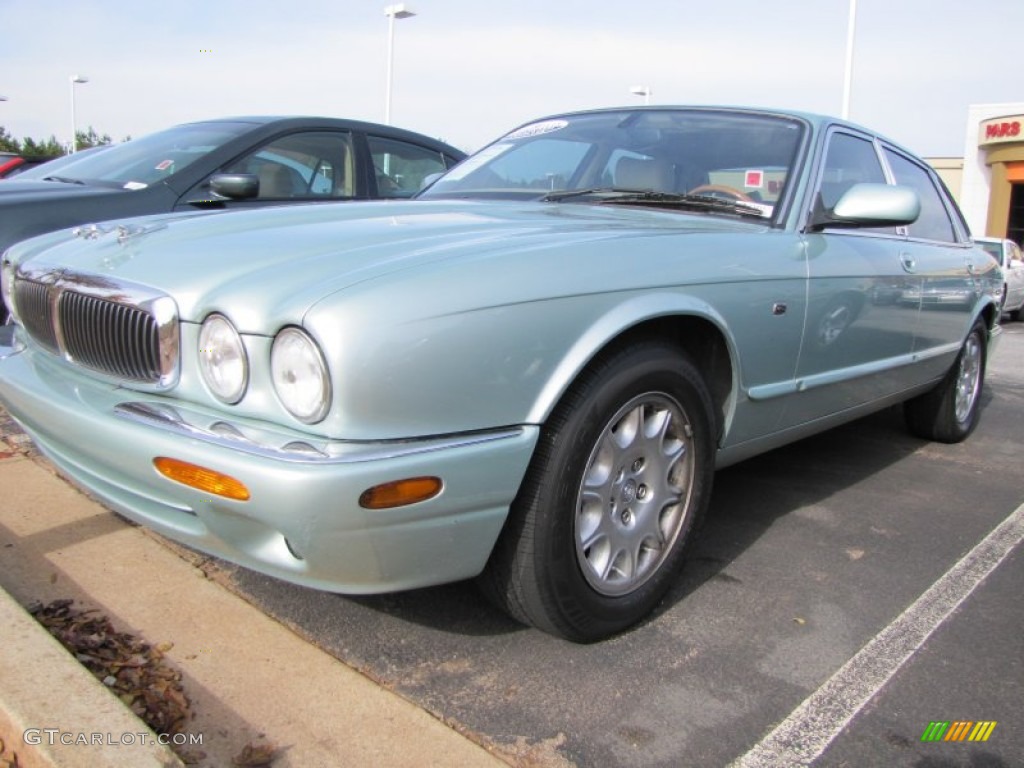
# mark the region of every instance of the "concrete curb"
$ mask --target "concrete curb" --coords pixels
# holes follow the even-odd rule
[[[63,768],[128,767],[184,766],[168,746],[159,744],[156,735],[150,730],[87,670],[78,663],[60,643],[0,587],[0,626],[4,638],[0,658],[0,735],[5,747],[4,757],[12,759],[16,753],[19,768],[59,766]]]

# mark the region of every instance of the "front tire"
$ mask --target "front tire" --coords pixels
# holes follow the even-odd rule
[[[937,388],[904,403],[904,412],[908,427],[913,434],[926,439],[947,443],[957,443],[967,438],[977,425],[979,418],[981,394],[983,389],[987,352],[986,348],[987,328],[983,320],[979,319],[975,323],[967,337],[954,364]]]
[[[665,594],[681,564],[686,546],[707,507],[713,478],[714,434],[711,398],[699,372],[678,348],[662,341],[650,340],[604,353],[582,373],[549,418],[505,528],[480,581],[488,596],[516,619],[578,643],[600,640],[633,624],[648,614]]]

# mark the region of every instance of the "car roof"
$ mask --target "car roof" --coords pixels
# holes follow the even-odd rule
[[[274,126],[285,130],[292,127],[325,128],[366,132],[406,139],[420,143],[426,140],[434,143],[438,149],[460,158],[466,156],[465,152],[441,140],[419,132],[394,126],[353,119],[318,116],[288,115],[242,115],[191,121],[180,125],[198,125],[224,123],[244,123],[256,126]]]

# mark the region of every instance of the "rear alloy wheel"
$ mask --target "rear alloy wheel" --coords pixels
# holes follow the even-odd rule
[[[678,348],[653,339],[603,354],[583,373],[562,400],[544,428],[530,468],[481,582],[487,594],[513,617],[557,635],[579,642],[596,641],[634,624],[650,612],[666,592],[683,559],[684,549],[707,505],[712,483],[714,436],[711,398],[699,373]]]
[[[920,437],[946,443],[955,443],[964,440],[975,428],[979,420],[980,402],[984,383],[987,330],[985,323],[979,319],[974,325],[964,342],[954,365],[936,388],[905,403],[904,410],[907,423],[910,431]]]

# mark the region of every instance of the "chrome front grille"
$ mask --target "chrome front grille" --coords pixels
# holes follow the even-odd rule
[[[20,280],[15,283],[15,301],[20,310],[19,314],[26,329],[32,337],[52,352],[58,352],[58,347],[53,317],[50,286],[30,280]]]
[[[127,379],[145,382],[157,382],[160,377],[159,337],[155,318],[149,313],[138,308],[68,290],[61,294],[58,308],[66,354],[74,362]]]
[[[179,359],[179,341],[177,307],[170,297],[148,288],[105,277],[20,268],[14,279],[14,302],[18,319],[32,338],[45,348],[73,363],[109,376],[166,390],[177,382]]]

